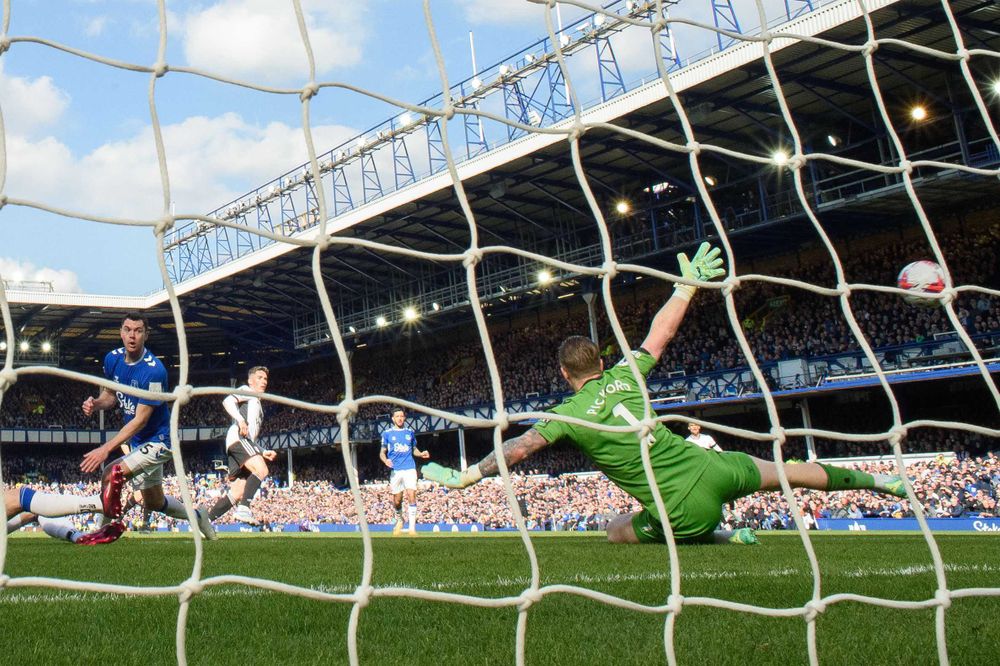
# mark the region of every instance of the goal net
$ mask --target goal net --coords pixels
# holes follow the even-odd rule
[[[930,255],[944,270],[946,288],[935,298],[993,401],[981,409],[1000,411],[1000,394],[986,362],[960,319],[955,301],[970,295],[1000,298],[1000,289],[956,283],[915,180],[934,174],[958,175],[972,183],[997,183],[1000,142],[995,123],[996,92],[982,72],[995,68],[999,53],[961,29],[956,13],[971,3],[897,3],[892,0],[786,1],[775,24],[775,3],[757,0],[750,15],[738,16],[727,2],[679,3],[618,0],[602,6],[584,2],[525,0],[538,14],[539,47],[518,59],[457,82],[438,40],[441,7],[424,2],[425,27],[442,87],[433,104],[410,103],[387,94],[318,78],[309,22],[300,0],[287,3],[298,25],[306,61],[296,88],[285,89],[169,62],[166,55],[171,33],[166,2],[159,0],[157,53],[151,62],[126,62],[66,45],[7,31],[18,10],[5,2],[2,52],[17,52],[32,45],[105,66],[145,73],[162,197],[161,213],[153,218],[101,217],[28,199],[6,188],[6,135],[0,131],[0,201],[6,210],[32,208],[75,218],[88,225],[123,225],[144,229],[156,237],[156,257],[169,300],[180,348],[177,389],[155,396],[170,402],[173,459],[184,504],[193,518],[192,498],[179,445],[179,416],[194,397],[227,395],[232,389],[190,385],[190,350],[177,285],[198,273],[191,259],[204,249],[220,262],[282,243],[311,249],[314,285],[325,317],[322,323],[343,369],[343,399],[330,407],[268,394],[267,400],[333,415],[341,426],[341,449],[360,523],[364,570],[353,592],[334,594],[262,578],[202,575],[203,542],[195,530],[192,576],[179,585],[156,588],[3,576],[3,587],[36,586],[124,594],[178,597],[177,662],[187,663],[188,609],[211,586],[236,584],[353,606],[346,632],[350,663],[358,664],[358,623],[370,601],[380,596],[403,596],[452,604],[517,609],[516,662],[525,664],[527,629],[533,605],[548,595],[573,593],[604,604],[663,615],[665,658],[675,664],[675,621],[684,608],[703,606],[766,616],[803,618],[810,663],[818,665],[817,621],[832,605],[849,602],[901,609],[935,609],[938,660],[949,663],[945,631],[950,602],[963,597],[1000,595],[1000,587],[950,588],[941,554],[911,486],[907,493],[931,556],[938,588],[932,598],[910,601],[853,594],[827,594],[810,534],[802,521],[799,500],[780,471],[781,486],[809,561],[813,585],[807,604],[781,609],[686,595],[684,572],[667,522],[667,550],[650,552],[651,564],[669,572],[670,594],[662,605],[648,606],[580,586],[542,586],[542,573],[501,451],[505,430],[513,424],[566,418],[535,411],[509,412],[482,306],[481,264],[492,256],[506,255],[599,282],[599,301],[621,350],[637,345],[623,330],[612,293],[615,280],[629,274],[669,284],[689,281],[672,272],[616,260],[617,234],[604,198],[596,193],[580,150],[590,132],[642,142],[644,153],[681,155],[688,165],[687,179],[705,215],[700,236],[722,247],[727,274],[721,281],[699,284],[701,303],[720,303],[769,420],[769,429],[753,430],[707,422],[716,431],[771,445],[775,461],[785,460],[785,443],[792,438],[817,437],[845,442],[888,442],[901,475],[908,434],[931,427],[995,438],[998,430],[965,422],[904,419],[887,372],[859,322],[854,305],[859,294],[906,295],[894,284],[850,283],[842,255],[819,216],[830,203],[819,198],[808,177],[811,169],[860,172],[896,183],[901,203],[919,223]],[[464,427],[491,429],[506,496],[531,566],[530,583],[517,596],[500,598],[447,593],[432,589],[375,587],[371,536],[351,451],[349,425],[363,407],[388,402],[444,418]],[[476,418],[391,396],[361,394],[357,387],[345,341],[346,317],[330,297],[321,270],[323,257],[345,246],[364,247],[385,257],[399,256],[465,268],[465,291],[484,351],[492,394],[493,417]],[[263,188],[207,216],[171,210],[172,173],[157,110],[164,83],[177,76],[204,77],[259,94],[298,97],[309,163],[280,184]],[[736,302],[740,290],[754,284],[776,285],[835,302],[891,410],[891,428],[862,434],[787,426],[780,417],[774,390],[750,344]],[[468,177],[503,162],[504,147],[531,140],[564,144],[599,241],[599,254],[576,260],[485,242],[464,185]],[[789,182],[787,205],[811,224],[834,279],[821,283],[744,271],[731,242],[732,218],[717,205],[709,163],[728,163],[772,169]],[[418,130],[428,138],[418,145],[426,170],[396,169],[398,190],[445,178],[458,201],[471,241],[461,252],[426,252],[339,234],[348,213],[378,205],[386,193],[372,178],[379,161],[401,160],[399,138]],[[896,102],[883,92],[884,73],[876,55],[887,48],[924,62],[943,62],[954,68],[950,83],[974,111],[980,144],[993,162],[959,156],[913,155],[904,140]],[[875,113],[863,122],[885,135],[881,159],[860,159],[817,145],[815,127],[803,128],[817,113],[788,98],[788,80],[797,76],[782,55],[804,46],[818,58],[850,65]],[[707,76],[724,76],[748,64],[754,78],[766,80],[772,105],[754,112],[780,118],[774,151],[757,145],[734,150],[701,117],[715,109],[704,100],[691,104],[693,86]],[[338,88],[392,105],[394,119],[356,144],[329,151],[316,141],[311,120],[316,97]],[[20,377],[44,373],[123,392],[129,388],[65,369],[13,365],[15,332],[6,290],[0,290],[7,349],[0,378],[0,398]],[[667,99],[677,141],[618,122],[630,99],[643,94]],[[907,29],[878,18],[887,7],[901,14],[931,8],[945,17],[931,45],[907,40]],[[634,358],[624,355],[646,400],[645,417],[626,427],[635,432],[648,479],[655,478],[642,442],[657,422],[690,422],[686,416],[657,415]],[[259,211],[284,202],[283,185],[299,183],[300,213],[268,228],[248,223]],[[613,51],[636,51],[641,44],[644,60],[629,67]],[[683,53],[685,43],[703,44],[713,52],[697,60]],[[228,257],[205,245],[209,234],[227,238]],[[852,22],[862,38],[839,41],[837,28]],[[586,48],[598,68],[583,69],[577,55]],[[658,487],[650,485],[658,514],[667,515]],[[548,85],[545,98],[532,96],[530,86]],[[585,17],[563,27],[561,12]],[[763,27],[752,31],[740,26],[750,18]],[[6,557],[7,539],[0,537],[0,563]],[[644,67],[644,81],[636,86],[631,77]],[[798,92],[818,82],[796,83]]]

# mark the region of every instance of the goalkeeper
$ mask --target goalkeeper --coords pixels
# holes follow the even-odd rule
[[[717,531],[723,504],[758,491],[780,489],[777,464],[734,451],[719,452],[706,450],[677,436],[658,421],[644,443],[648,445],[652,469],[675,537],[678,542],[714,542],[756,543],[756,537],[748,527],[733,533]],[[608,432],[558,421],[541,420],[521,436],[503,442],[502,448],[507,466],[513,465],[552,443],[563,440],[583,451],[605,475],[642,505],[642,511],[614,517],[607,526],[608,540],[615,543],[663,543],[665,535],[642,464],[636,432]],[[621,426],[638,424],[644,413],[644,401],[631,371],[625,360],[605,371],[597,345],[586,337],[572,336],[561,344],[558,355],[560,370],[575,394],[550,412],[598,424]],[[877,475],[816,463],[784,465],[791,486],[823,490],[870,489],[902,497],[906,494],[900,477]],[[672,296],[654,317],[646,340],[632,354],[640,373],[647,376],[680,326],[696,288],[691,285],[677,284]],[[499,473],[496,454],[492,453],[462,472],[431,463],[422,468],[423,477],[453,488],[462,488]],[[678,254],[682,277],[704,282],[725,274],[719,249],[703,242],[692,259]]]

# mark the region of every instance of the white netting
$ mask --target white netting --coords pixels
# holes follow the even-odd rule
[[[1000,588],[950,589],[936,541],[928,528],[911,486],[906,489],[932,557],[938,587],[933,599],[903,601],[852,594],[824,595],[818,562],[797,501],[780,465],[779,479],[810,563],[813,583],[812,599],[802,607],[770,608],[682,594],[683,575],[668,524],[669,596],[664,605],[648,606],[573,585],[541,586],[538,560],[519,508],[502,452],[503,430],[512,423],[543,417],[540,412],[507,413],[499,375],[481,307],[471,307],[485,352],[494,399],[494,419],[471,418],[388,396],[356,396],[349,359],[320,268],[323,255],[341,245],[362,246],[378,252],[465,266],[469,302],[478,305],[477,266],[491,253],[512,253],[561,270],[601,279],[604,307],[620,348],[629,349],[611,297],[612,279],[626,271],[668,282],[693,283],[671,273],[614,261],[610,231],[581,164],[579,140],[587,130],[598,128],[645,142],[652,148],[688,156],[693,179],[726,255],[727,279],[696,285],[723,298],[731,327],[761,391],[771,426],[767,433],[712,424],[720,431],[758,441],[772,441],[775,461],[782,461],[783,445],[788,437],[814,436],[850,442],[890,440],[898,468],[903,470],[902,441],[911,429],[934,427],[1000,436],[997,430],[954,421],[904,421],[887,379],[852,310],[851,294],[862,290],[903,294],[902,290],[878,285],[847,283],[838,253],[821,225],[803,183],[802,172],[814,160],[901,177],[912,208],[945,275],[946,287],[938,298],[1000,410],[1000,392],[951,305],[959,292],[973,291],[997,297],[1000,291],[975,285],[955,285],[911,178],[915,169],[956,170],[977,178],[998,178],[1000,171],[947,162],[909,159],[883,99],[872,53],[888,44],[925,56],[956,63],[995,148],[1000,141],[968,62],[974,57],[999,58],[995,51],[967,48],[947,1],[941,2],[957,49],[949,53],[895,39],[880,38],[873,26],[870,12],[893,3],[889,0],[834,3],[826,8],[836,20],[862,19],[868,32],[864,44],[850,45],[781,29],[751,36],[684,18],[673,21],[744,43],[738,47],[758,49],[795,151],[784,166],[792,173],[799,202],[836,268],[836,287],[755,274],[738,275],[732,249],[700,167],[700,156],[711,152],[744,161],[780,166],[773,157],[728,149],[700,141],[676,92],[663,57],[660,35],[671,22],[663,2],[650,3],[651,12],[610,11],[582,2],[564,2],[649,31],[663,88],[682,126],[685,142],[681,145],[605,122],[586,122],[557,33],[554,1],[526,0],[538,5],[575,111],[571,119],[548,128],[521,123],[453,100],[429,2],[424,2],[424,15],[441,80],[442,102],[436,109],[412,104],[345,84],[317,82],[310,36],[299,0],[291,2],[309,62],[307,83],[298,89],[275,89],[166,63],[167,14],[164,0],[159,1],[159,41],[156,61],[150,65],[121,62],[39,38],[8,35],[12,6],[5,0],[0,53],[30,41],[108,66],[149,73],[148,98],[162,186],[162,216],[146,220],[97,217],[7,195],[5,133],[0,132],[0,205],[29,207],[93,222],[151,228],[158,242],[158,260],[178,334],[180,366],[177,388],[170,394],[129,391],[173,402],[171,421],[174,466],[189,519],[194,515],[179,445],[179,414],[192,397],[233,393],[231,389],[188,385],[189,357],[183,315],[165,262],[164,237],[179,220],[198,221],[313,249],[312,269],[315,286],[344,375],[345,398],[331,408],[268,394],[276,403],[333,414],[341,424],[343,457],[358,515],[364,550],[362,577],[351,594],[331,594],[265,579],[231,576],[202,577],[203,538],[194,530],[195,557],[190,578],[178,586],[148,587],[87,583],[51,578],[0,578],[0,585],[13,588],[37,586],[97,592],[177,596],[180,602],[176,634],[177,663],[185,664],[188,605],[208,586],[240,584],[313,599],[353,604],[346,638],[351,664],[358,663],[358,626],[360,615],[373,597],[408,597],[492,608],[515,607],[519,613],[516,635],[516,663],[525,662],[526,629],[532,604],[551,594],[575,594],[618,607],[665,616],[664,647],[669,664],[674,662],[674,622],[684,606],[708,606],[775,617],[803,617],[806,621],[809,660],[817,665],[816,620],[830,605],[847,601],[901,609],[935,608],[939,662],[948,663],[944,620],[952,599],[974,596],[1000,596]],[[341,87],[434,120],[470,113],[527,132],[561,136],[569,143],[574,171],[600,236],[604,261],[598,266],[579,265],[505,246],[481,246],[478,227],[457,168],[446,122],[440,123],[444,159],[472,240],[463,253],[429,253],[358,239],[328,236],[329,210],[323,188],[318,188],[318,228],[294,237],[246,227],[228,219],[171,213],[171,185],[156,103],[157,80],[171,72],[183,72],[266,93],[299,96],[310,172],[317,181],[321,175],[310,120],[311,99],[325,88]],[[531,565],[530,585],[515,597],[488,598],[418,589],[373,587],[372,545],[355,470],[351,463],[348,422],[364,404],[392,402],[469,427],[490,428],[507,497]],[[855,434],[782,426],[775,401],[743,331],[733,295],[745,282],[775,283],[839,299],[842,312],[892,407],[892,426],[885,432]],[[876,104],[898,159],[886,166],[806,150],[787,104],[771,52],[794,41],[805,41],[861,57]],[[67,370],[30,366],[13,369],[13,353],[8,352],[0,378],[0,397],[21,375],[50,374],[111,389],[128,388]],[[687,421],[678,415],[655,418],[644,381],[631,356],[625,355],[646,401],[645,417],[635,426],[596,426],[599,430],[637,432],[637,445],[658,421]],[[14,328],[5,290],[0,292],[8,349],[14,349]],[[640,447],[648,481],[654,479],[646,446]],[[651,485],[659,515],[667,515],[657,486]],[[5,560],[7,540],[0,537],[0,564]],[[761,26],[767,24],[763,3],[757,0]],[[586,425],[574,419],[544,415],[548,418]]]

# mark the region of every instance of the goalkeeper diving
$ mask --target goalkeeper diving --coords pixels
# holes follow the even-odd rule
[[[755,535],[748,527],[734,532],[717,531],[723,504],[756,492],[780,489],[777,464],[740,452],[707,450],[688,442],[657,421],[647,441],[651,465],[676,542],[710,542],[757,543]],[[642,463],[636,431],[609,432],[553,420],[540,420],[528,432],[504,442],[501,450],[509,467],[551,444],[566,441],[591,458],[598,469],[642,505],[642,511],[614,517],[607,526],[608,540],[614,543],[664,543],[665,534]],[[572,335],[559,346],[558,357],[561,373],[575,394],[548,412],[606,426],[638,425],[644,416],[644,400],[626,360],[605,371],[598,346],[588,338]],[[819,463],[784,464],[784,472],[791,486],[829,491],[865,489],[906,497],[901,477],[862,472]],[[696,285],[677,283],[670,298],[655,315],[646,338],[631,354],[644,378],[655,367],[668,343],[674,338],[696,291]],[[499,472],[494,452],[462,472],[432,463],[422,467],[423,477],[452,488],[463,488]],[[684,253],[678,255],[681,276],[687,280],[705,282],[725,274],[720,251],[705,242],[690,260]]]

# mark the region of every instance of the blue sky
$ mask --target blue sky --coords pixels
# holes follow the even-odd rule
[[[148,219],[160,213],[163,201],[147,99],[149,75],[112,68],[38,44],[17,42],[0,59],[0,103],[4,117],[7,164],[6,195],[91,214]],[[306,160],[298,97],[264,94],[173,71],[157,81],[157,109],[164,133],[174,206],[178,213],[206,213]],[[150,230],[97,224],[9,205],[0,212],[0,272],[5,280],[49,280],[61,291],[138,295],[161,287]],[[440,90],[420,0],[303,1],[320,81],[342,81],[417,103]],[[307,80],[307,66],[291,3],[280,0],[223,0],[216,2],[168,2],[168,61],[266,85],[297,89]],[[157,4],[152,0],[12,0],[10,37],[34,36],[109,58],[147,65],[155,61],[158,36]],[[432,0],[431,10],[452,83],[471,75],[469,31],[474,31],[478,66],[493,64],[545,35],[544,7],[520,0]],[[353,93],[325,89],[312,104],[312,124],[318,151],[328,149],[398,112],[384,103]],[[686,16],[705,20],[709,0],[690,0]],[[707,46],[711,34],[685,39],[687,52]],[[584,15],[579,7],[562,6],[564,23]],[[673,15],[685,15],[684,4]]]

